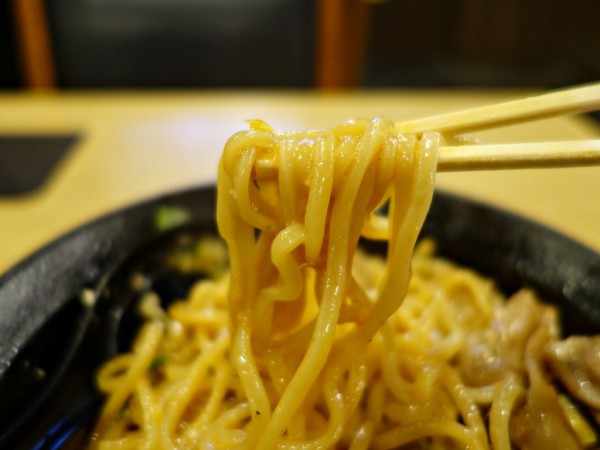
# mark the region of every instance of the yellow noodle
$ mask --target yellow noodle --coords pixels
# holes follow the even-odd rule
[[[354,435],[351,443],[348,450],[368,450],[372,437],[373,432],[373,428],[371,422],[365,422],[357,431]]]
[[[177,430],[177,427],[184,410],[192,400],[194,395],[199,389],[211,365],[220,354],[224,353],[229,343],[229,335],[226,330],[222,330],[220,335],[211,346],[200,354],[195,360],[185,377],[179,384],[174,393],[168,408],[165,412],[165,426],[169,435],[174,435]]]
[[[511,445],[509,437],[509,425],[511,414],[516,401],[523,392],[523,388],[515,378],[510,375],[503,384],[497,387],[498,393],[496,394],[490,410],[490,437],[494,450],[511,450]]]
[[[140,448],[147,449],[156,449],[160,448],[160,441],[158,435],[163,418],[162,417],[162,413],[155,400],[154,395],[148,382],[146,379],[141,379],[138,383],[137,390],[137,394],[140,400],[143,415],[142,424],[144,432],[144,442]]]
[[[190,428],[197,431],[213,421],[218,414],[221,403],[226,394],[226,391],[231,381],[231,369],[226,360],[219,361],[219,363],[215,370],[216,370],[215,380],[211,388],[210,396],[203,408],[202,413],[198,415],[197,419],[191,424]]]
[[[103,409],[95,431],[99,436],[103,433],[118,414],[126,401],[128,396],[136,389],[136,385],[150,365],[160,341],[163,331],[163,327],[161,323],[155,322],[151,322],[144,327],[134,348],[134,357],[121,383],[111,393]]]
[[[376,450],[384,450],[397,448],[402,445],[428,436],[449,436],[461,443],[467,448],[476,448],[476,441],[474,437],[466,427],[456,422],[443,421],[437,422],[428,422],[402,427],[397,427],[379,435],[374,437],[372,444],[372,448]]]
[[[312,169],[310,177],[310,187],[304,220],[305,223],[306,235],[311,237],[306,240],[306,261],[312,264],[317,263],[321,252],[325,231],[327,215],[322,213],[328,209],[333,185],[333,180],[335,149],[335,144],[333,136],[318,139],[315,144],[314,159],[312,163]]]
[[[471,342],[496,348],[502,337],[494,327],[502,319],[503,299],[489,280],[434,256],[434,245],[426,239],[413,251],[432,198],[438,149],[443,137],[433,132],[419,136],[398,134],[391,121],[379,118],[369,121],[351,121],[320,132],[276,134],[265,123],[253,120],[249,131],[236,134],[227,143],[219,169],[217,223],[229,250],[230,272],[197,283],[186,300],[175,304],[144,328],[132,352],[107,363],[98,374],[98,386],[109,396],[90,446],[100,448],[195,449],[390,449],[408,445],[426,445],[433,449],[510,449],[510,418],[530,380],[539,380],[544,341],[555,337],[553,314],[546,312],[540,322],[545,326],[523,345],[524,360],[474,386],[467,383]],[[358,248],[361,237],[384,242],[386,257],[368,255]],[[260,177],[256,160],[268,160],[277,167],[277,176]]]

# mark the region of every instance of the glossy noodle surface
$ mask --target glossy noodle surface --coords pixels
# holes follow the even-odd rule
[[[568,353],[574,344],[560,340],[555,309],[541,304],[532,292],[524,290],[507,299],[497,291],[491,281],[434,255],[434,243],[425,240],[413,251],[432,198],[440,135],[432,132],[419,136],[397,134],[391,121],[379,118],[366,122],[348,122],[329,130],[302,134],[276,134],[263,122],[251,122],[251,130],[232,136],[225,149],[219,170],[217,222],[229,252],[230,268],[197,283],[188,297],[163,311],[151,296],[143,300],[146,321],[131,352],[114,358],[99,371],[98,384],[108,397],[91,440],[92,448],[204,449],[437,449],[584,448],[595,443],[595,433],[578,402],[590,403],[587,391],[567,395],[555,387],[557,379],[581,387],[581,380],[570,380]],[[382,241],[386,256],[368,254],[359,248],[360,239]],[[275,175],[261,176],[260,160],[277,167]],[[593,353],[596,341],[583,337],[577,348]],[[581,377],[593,383],[594,369],[590,365]],[[216,260],[220,260],[218,244],[211,242]]]

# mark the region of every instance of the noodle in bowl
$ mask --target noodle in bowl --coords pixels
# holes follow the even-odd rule
[[[486,277],[435,256],[435,244],[425,239],[414,249],[433,196],[437,150],[443,137],[434,132],[418,136],[398,134],[389,120],[377,118],[370,122],[349,122],[319,133],[278,135],[262,122],[253,122],[251,130],[234,135],[225,148],[219,172],[217,222],[228,249],[230,268],[199,282],[185,299],[163,310],[150,300],[144,309],[147,319],[131,351],[110,361],[98,372],[98,387],[108,395],[90,443],[92,448],[356,449],[428,448],[437,449],[584,448],[597,442],[589,412],[596,411],[595,396],[581,389],[581,381],[595,383],[593,356],[599,345],[595,338],[561,338],[556,310],[540,302],[531,290],[522,290],[506,299]],[[385,245],[385,258],[359,249],[360,239],[379,241]],[[259,161],[268,159],[279,168],[275,176],[262,176]],[[573,358],[577,358],[579,379],[573,380]],[[221,255],[218,244],[210,243],[214,255]]]

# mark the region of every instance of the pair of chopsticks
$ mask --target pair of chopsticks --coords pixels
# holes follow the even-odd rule
[[[537,96],[430,117],[397,124],[396,128],[401,132],[418,134],[429,130],[452,135],[493,128],[563,115],[581,113],[600,109],[600,82],[591,85],[561,90]],[[586,166],[600,164],[600,139],[575,141],[541,142],[514,144],[472,144],[440,147],[438,171],[478,170]]]
[[[420,134],[426,131],[435,131],[448,135],[455,135],[568,114],[582,113],[600,109],[600,82],[585,86],[561,90],[537,96],[510,101],[494,105],[474,108],[456,112],[434,116],[396,124],[398,131],[407,133]],[[498,144],[473,144],[441,147],[438,163],[438,171],[461,171],[472,170],[584,166],[600,164],[600,139],[570,141]]]
[[[427,131],[439,132],[447,136],[455,136],[469,132],[494,128],[568,114],[582,113],[600,109],[600,83],[561,90],[541,95],[505,102],[494,105],[475,108],[398,123],[396,127],[399,132],[420,135]],[[600,165],[600,139],[566,141],[498,144],[472,144],[441,146],[438,162],[438,171],[456,171],[531,168],[566,167]],[[271,177],[277,172],[276,164],[272,159],[255,161],[258,178]]]

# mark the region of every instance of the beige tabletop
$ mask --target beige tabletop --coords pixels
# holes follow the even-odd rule
[[[0,134],[48,134],[77,133],[80,137],[75,147],[39,191],[26,196],[0,198],[0,274],[35,250],[71,229],[108,212],[146,198],[215,181],[217,163],[224,143],[231,134],[246,127],[244,119],[262,118],[281,131],[327,127],[349,118],[367,118],[383,114],[397,121],[516,98],[533,92],[513,90],[458,91],[392,91],[329,93],[272,91],[258,92],[232,91],[214,92],[122,93],[0,94]],[[600,167],[524,170],[438,174],[438,187],[514,211],[550,226],[600,251]],[[479,133],[476,137],[485,142],[516,142],[600,138],[600,126],[589,119],[580,117],[561,117]]]

